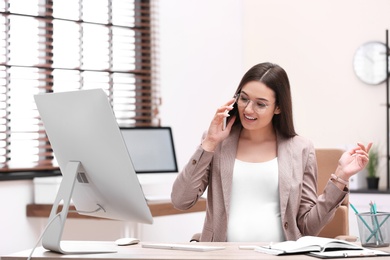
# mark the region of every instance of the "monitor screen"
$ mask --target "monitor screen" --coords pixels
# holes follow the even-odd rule
[[[59,165],[63,177],[50,217],[50,225],[46,231],[42,241],[43,246],[50,250],[64,253],[73,251],[72,249],[64,250],[61,246],[59,241],[63,230],[69,204],[71,198],[78,213],[98,217],[152,224],[153,219],[127,149],[131,144],[126,145],[106,94],[102,89],[92,89],[36,95],[35,100],[48,137]],[[57,209],[62,201],[64,205],[60,218],[57,213]]]
[[[136,173],[175,173],[178,171],[175,151],[171,128],[169,127],[135,127],[133,128],[121,128],[121,133],[126,144],[135,169]]]

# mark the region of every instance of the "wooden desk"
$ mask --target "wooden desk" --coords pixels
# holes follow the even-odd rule
[[[140,244],[131,246],[117,247],[118,253],[100,254],[68,255],[63,255],[46,251],[41,247],[34,250],[33,259],[62,259],[83,260],[87,259],[114,260],[122,259],[157,260],[167,259],[176,260],[194,260],[217,259],[221,260],[225,259],[232,260],[239,260],[244,259],[248,260],[253,259],[283,259],[294,260],[311,259],[313,260],[318,258],[302,255],[274,256],[256,252],[252,250],[241,250],[237,247],[240,245],[244,245],[246,243],[197,243],[204,245],[225,246],[226,249],[207,252],[182,251],[176,250],[142,248]],[[31,252],[31,250],[24,251],[1,257],[1,260],[25,260]],[[369,259],[389,259],[386,257],[369,257]],[[380,248],[380,250],[389,252],[390,248]],[[107,242],[105,243],[112,244],[112,242]]]
[[[206,210],[206,199],[200,199],[193,207],[188,210],[183,211],[175,209],[170,201],[148,201],[148,205],[153,217],[164,216],[179,214],[189,213],[196,212],[201,212]],[[52,205],[48,204],[27,204],[26,211],[27,217],[49,217],[51,209],[52,209]],[[94,217],[86,216],[73,212],[68,212],[68,218],[92,218],[97,219]],[[74,206],[70,206],[70,210],[75,210]]]

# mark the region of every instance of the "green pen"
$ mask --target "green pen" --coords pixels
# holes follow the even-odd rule
[[[363,223],[368,229],[371,233],[373,233],[372,229],[371,229],[364,219],[362,217],[357,210],[353,205],[354,204],[350,203],[349,204],[356,214],[361,220]]]
[[[380,241],[383,241],[383,237],[381,232],[379,223],[378,219],[376,215],[377,213],[377,209],[376,204],[375,202],[371,202],[370,205],[371,206],[370,209],[371,213],[375,216],[373,217],[374,219],[373,224],[375,227],[374,231],[375,231],[376,242],[378,243],[379,241],[378,233],[379,231]],[[366,240],[369,241],[369,238],[373,237],[371,236]]]

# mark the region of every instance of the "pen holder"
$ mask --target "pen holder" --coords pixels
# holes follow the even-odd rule
[[[366,212],[357,214],[357,218],[358,226],[359,230],[360,240],[363,247],[385,247],[389,246],[390,240],[390,213],[385,212],[381,212],[375,213]]]

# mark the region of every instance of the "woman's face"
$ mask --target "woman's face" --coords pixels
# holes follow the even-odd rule
[[[241,122],[242,126],[246,129],[250,130],[254,130],[261,129],[267,127],[272,126],[272,119],[275,114],[280,114],[280,109],[276,106],[275,102],[276,100],[274,91],[268,87],[263,83],[256,81],[252,81],[245,84],[242,89],[239,97],[237,101],[238,109]]]

